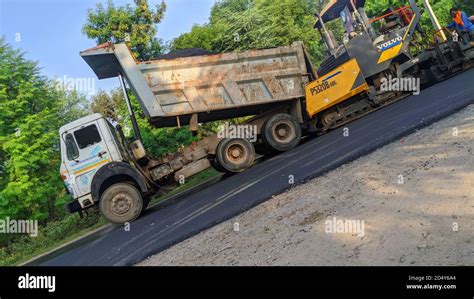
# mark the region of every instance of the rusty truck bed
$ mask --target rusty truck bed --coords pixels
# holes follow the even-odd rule
[[[81,52],[81,55],[94,71],[99,79],[114,77],[120,73],[125,77],[130,88],[134,91],[143,110],[151,123],[158,127],[188,125],[193,114],[201,122],[258,114],[274,107],[282,102],[305,97],[304,87],[314,75],[309,59],[300,41],[290,46],[267,49],[207,55],[141,62],[135,60],[129,48],[124,44],[115,44],[109,43]]]

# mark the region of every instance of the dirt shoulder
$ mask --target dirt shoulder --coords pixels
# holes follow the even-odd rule
[[[156,265],[474,265],[474,113],[474,105],[470,105],[460,112],[348,164],[279,195],[250,210],[201,233],[143,261],[139,265],[151,266]]]

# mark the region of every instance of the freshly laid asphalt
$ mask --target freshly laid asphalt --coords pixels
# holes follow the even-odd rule
[[[228,177],[215,184],[193,194],[186,196],[173,204],[152,208],[141,218],[131,224],[128,232],[121,226],[116,226],[64,250],[50,255],[30,264],[46,266],[80,266],[133,265],[148,257],[259,204],[291,187],[288,176],[293,176],[296,183],[301,183],[322,174],[372,151],[386,144],[453,113],[474,102],[474,69],[472,69],[422,91],[419,95],[410,97],[383,108],[344,126],[302,144],[295,149],[271,158],[242,173]],[[344,128],[348,129],[349,136],[345,137],[343,133]]]

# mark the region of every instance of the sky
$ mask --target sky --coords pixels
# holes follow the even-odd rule
[[[9,44],[25,52],[25,58],[37,61],[43,75],[53,78],[67,79],[86,78],[92,83],[87,86],[93,86],[95,92],[99,89],[108,90],[120,86],[117,78],[98,80],[93,72],[78,54],[81,51],[95,46],[95,41],[89,39],[82,33],[81,29],[86,19],[87,8],[95,8],[96,3],[106,4],[108,0],[0,0],[0,36],[4,37]],[[193,24],[201,24],[206,23],[215,0],[166,0],[167,8],[164,18],[161,23],[157,25],[158,31],[157,36],[167,41],[172,39],[190,30]],[[127,3],[133,4],[133,0],[112,0],[116,6],[121,6]],[[150,5],[158,4],[162,0],[149,0]],[[92,94],[91,89],[85,89],[85,93]]]

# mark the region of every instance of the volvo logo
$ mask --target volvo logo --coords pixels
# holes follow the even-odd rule
[[[377,48],[382,51],[392,47],[399,44],[402,40],[402,38],[401,36],[397,36],[397,37],[385,42],[381,44],[377,45]]]

